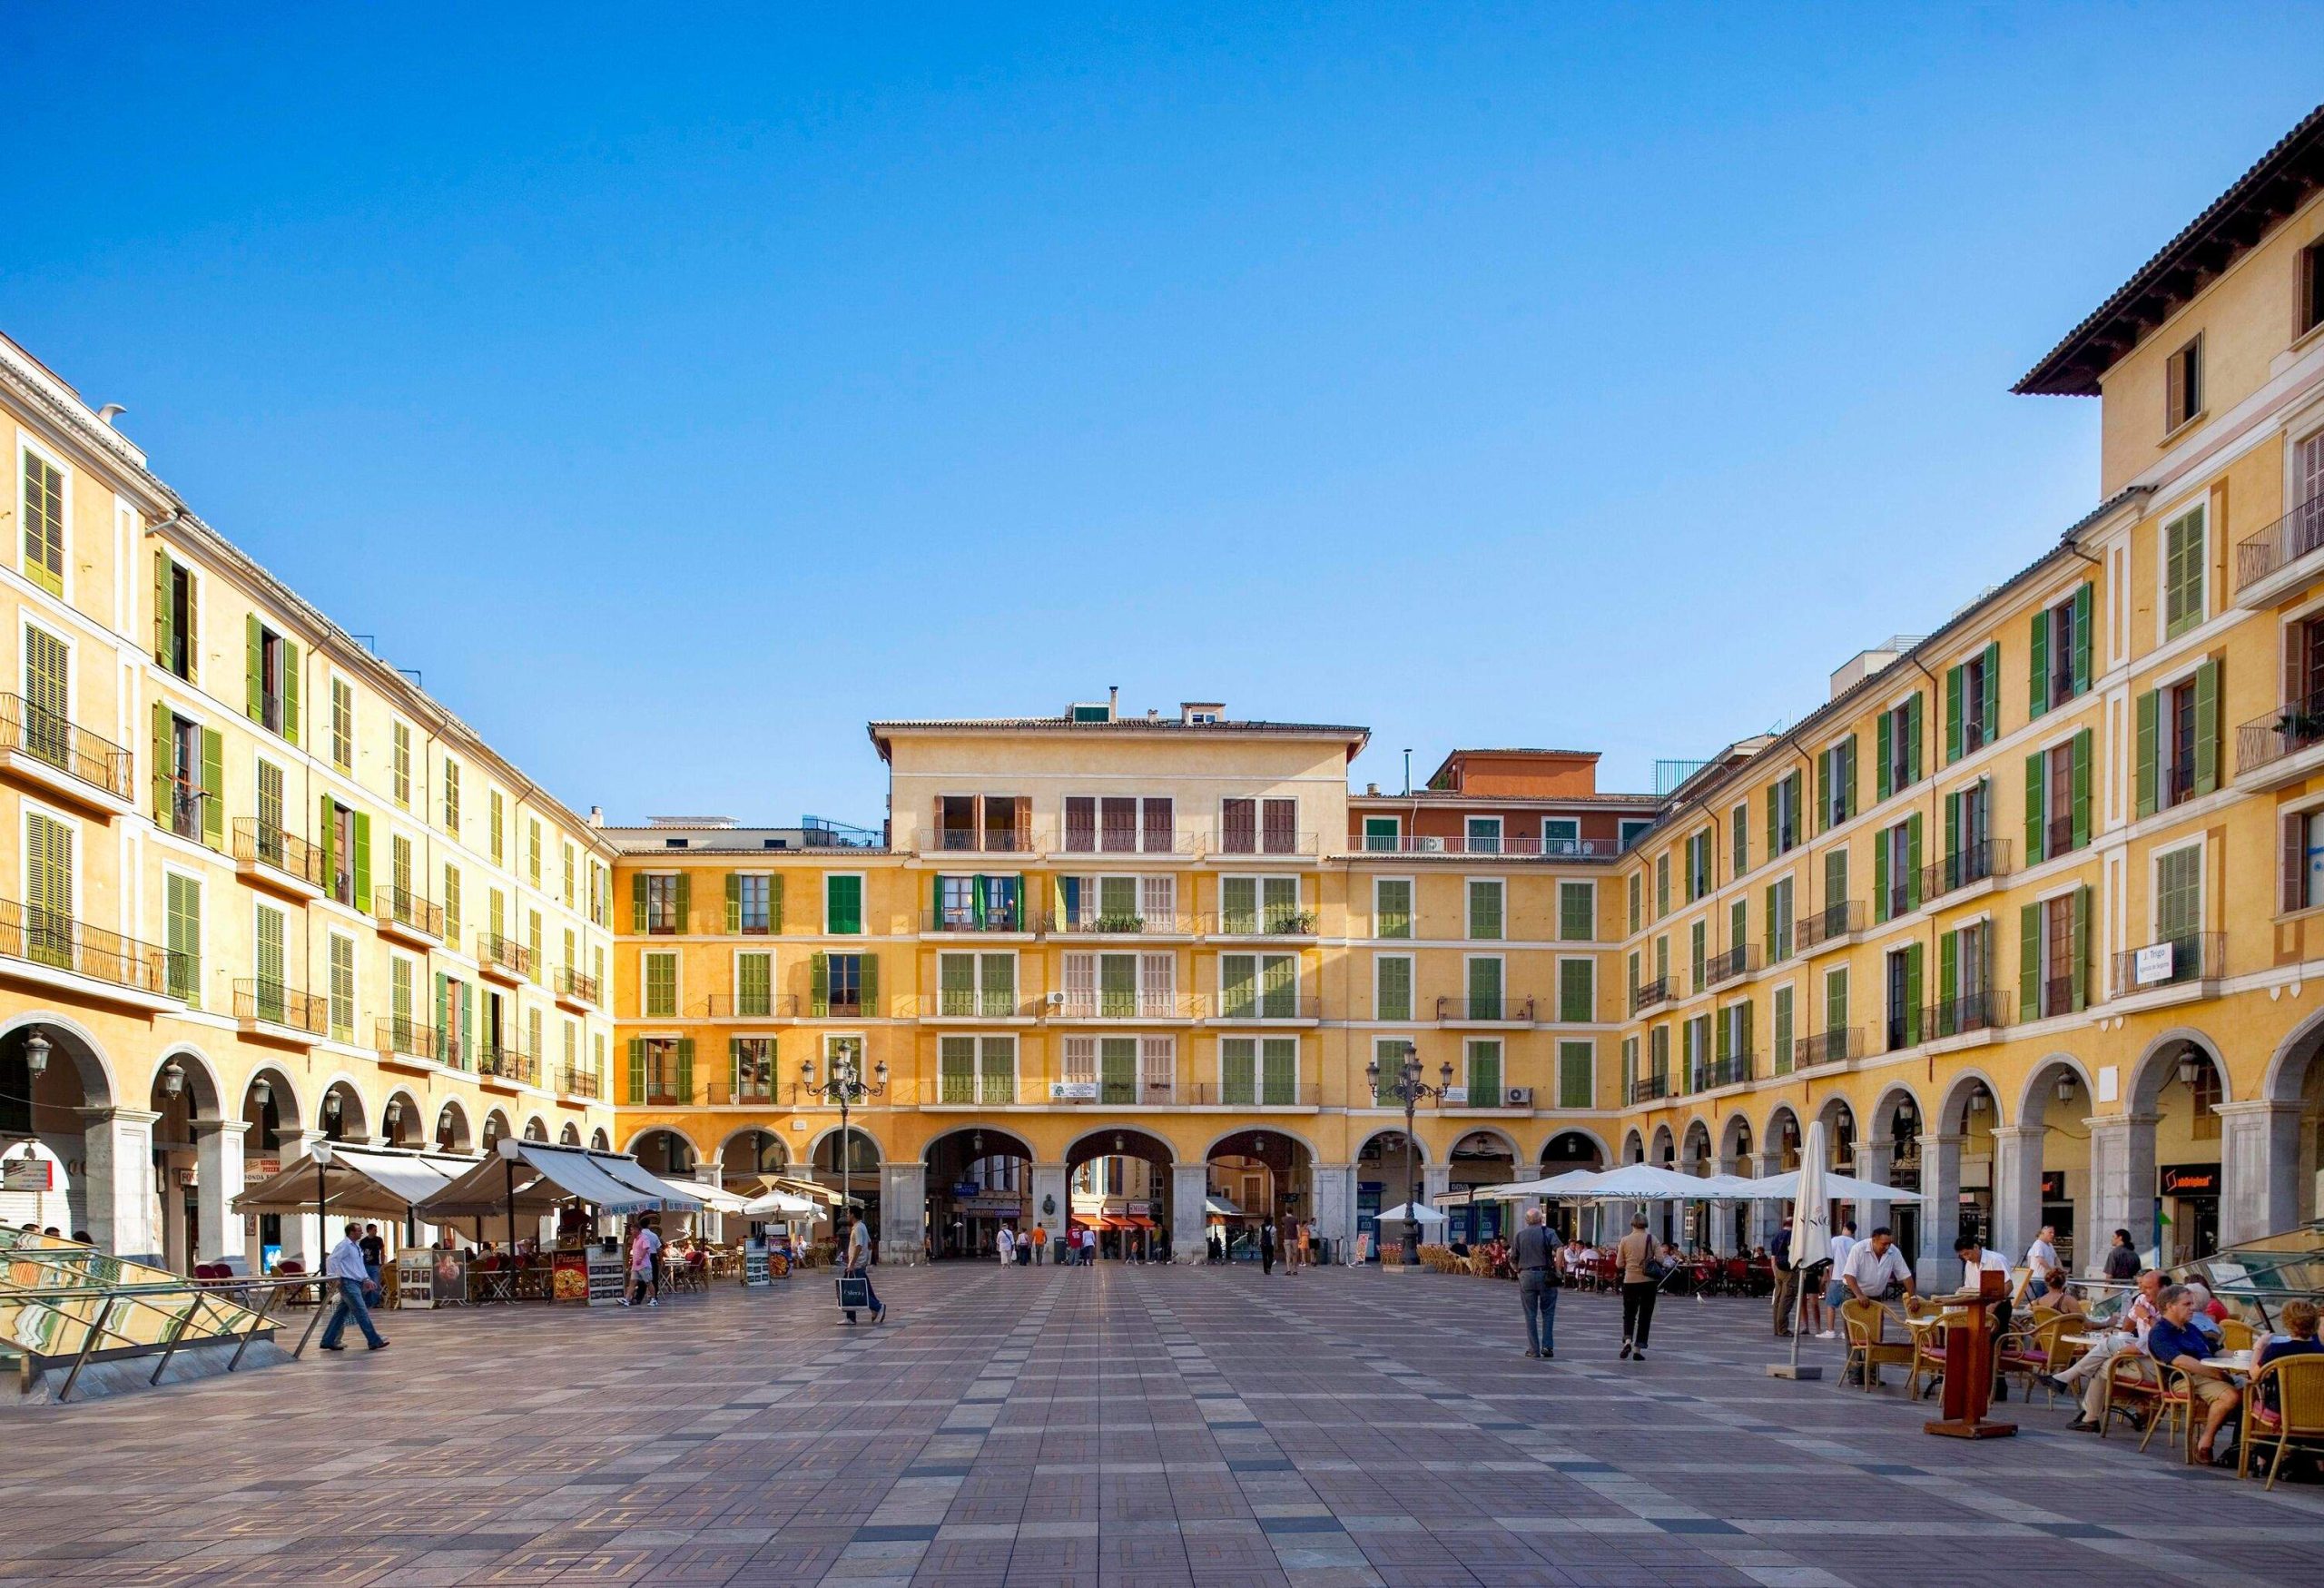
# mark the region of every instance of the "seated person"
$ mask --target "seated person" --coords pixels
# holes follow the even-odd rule
[[[2211,1465],[2211,1445],[2218,1432],[2240,1403],[2240,1393],[2231,1383],[2201,1364],[2215,1351],[2211,1340],[2193,1325],[2198,1301],[2191,1287],[2176,1285],[2163,1288],[2159,1302],[2162,1316],[2148,1332],[2147,1350],[2158,1364],[2178,1369],[2185,1375],[2191,1409],[2201,1407],[2205,1419],[2192,1445],[2192,1457],[2198,1465]]]
[[[2286,1301],[2279,1316],[2286,1334],[2270,1337],[2259,1351],[2254,1363],[2255,1371],[2285,1357],[2324,1354],[2324,1342],[2318,1339],[2319,1307],[2304,1298]],[[2270,1425],[2280,1422],[2280,1388],[2273,1376],[2260,1381],[2260,1399],[2255,1415]]]
[[[2079,1396],[2082,1409],[2067,1427],[2073,1432],[2098,1432],[2105,1407],[2109,1363],[2117,1356],[2143,1352],[2148,1333],[2160,1315],[2158,1301],[2165,1282],[2159,1270],[2149,1269],[2137,1276],[2136,1287],[2095,1346],[2063,1371],[2047,1376],[2042,1380],[2050,1389]]]

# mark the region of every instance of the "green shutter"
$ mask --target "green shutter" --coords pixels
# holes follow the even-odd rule
[[[337,873],[335,802],[330,795],[320,796],[319,807],[319,820],[321,830],[321,880],[326,892],[334,893]]]
[[[1942,852],[1945,858],[1948,874],[1945,880],[1948,883],[1957,883],[1961,878],[1959,822],[1962,793],[1956,792],[1944,796],[1944,843]]]
[[[2090,843],[2092,826],[2093,769],[2092,765],[2093,731],[2085,727],[2076,734],[2072,742],[2071,822],[2073,845],[2078,850]]]
[[[631,1038],[627,1042],[627,1092],[629,1103],[634,1106],[642,1105],[645,1101],[644,1042],[642,1039]]]
[[[675,930],[680,933],[690,932],[692,925],[690,905],[691,881],[690,873],[679,870],[675,878]]]
[[[2048,709],[2049,630],[2049,613],[2043,609],[2033,616],[2030,643],[2029,719],[2037,718]]]
[[[1924,774],[1923,754],[1924,728],[1924,698],[1918,692],[1908,699],[1906,710],[1906,745],[1905,762],[1909,782],[1916,784]]]
[[[2090,978],[2089,970],[2091,940],[2090,924],[2092,890],[2086,885],[2076,890],[2073,896],[2073,941],[2070,962],[2072,981],[2071,1008],[2079,1012],[2086,1006]]]
[[[457,1058],[458,1067],[468,1068],[475,1041],[474,1005],[474,989],[464,981],[459,984],[460,1037]]]
[[[1890,884],[1889,869],[1890,844],[1887,833],[1884,832],[1877,836],[1874,843],[1875,865],[1873,919],[1876,922],[1887,921],[1890,913]]]
[[[783,877],[780,873],[770,877],[770,932],[779,935],[783,931]]]
[[[246,715],[252,721],[263,722],[262,661],[262,641],[261,623],[255,614],[246,615]]]
[[[434,976],[435,1041],[433,1050],[440,1061],[448,1063],[453,1062],[443,1051],[442,1045],[443,1034],[447,1029],[449,1011],[448,995],[448,977],[441,972]]]
[[[1906,1046],[1917,1045],[1922,1040],[1922,1001],[1924,980],[1924,945],[1915,942],[1905,949],[1905,1034]]]
[[[1945,677],[1946,723],[1946,759],[1949,764],[1958,760],[1964,753],[1965,733],[1964,706],[1964,667],[1956,666],[1947,669]]]
[[[684,1103],[694,1100],[693,1071],[694,1054],[694,1039],[682,1036],[675,1043],[676,1078],[675,1091],[678,1100]]]
[[[647,878],[641,873],[632,874],[632,897],[633,933],[643,935],[647,931]]]
[[[1891,769],[1895,720],[1894,713],[1883,712],[1876,720],[1876,801],[1885,801],[1892,793]]]
[[[2031,1021],[2041,1016],[2040,905],[2029,903],[2021,907],[2020,944],[2020,1021]]]
[[[202,790],[208,797],[202,802],[202,827],[204,843],[213,847],[222,847],[224,824],[222,753],[222,735],[219,730],[205,728],[202,730]]]
[[[2037,752],[2027,756],[2025,762],[2025,860],[2029,865],[2046,859],[2046,762],[2043,754]]]
[[[1852,818],[1857,812],[1856,786],[1858,769],[1858,747],[1857,735],[1852,733],[1840,745],[1841,760],[1838,775],[1843,819]]]
[[[724,931],[728,933],[738,933],[741,929],[741,878],[738,873],[727,873],[724,881],[725,912],[724,917]],[[934,880],[938,892],[938,903],[940,911],[941,878]]]
[[[1780,780],[1767,790],[1767,837],[1766,854],[1768,859],[1776,858],[1779,854],[1778,790],[1782,785]],[[1633,919],[1630,930],[1637,931],[1637,922]]]
[[[1922,883],[1924,818],[1920,813],[1914,813],[1908,819],[1906,824],[1906,850],[1907,873],[1905,880],[1907,910],[1918,909],[1922,902]]]
[[[1998,641],[1989,642],[1984,656],[1983,691],[1982,733],[1984,743],[1990,745],[2001,735],[2000,694],[2001,672],[2001,649]]]
[[[358,812],[353,814],[352,822],[354,903],[358,911],[368,914],[371,909],[371,866],[370,825],[368,814]]]
[[[2152,814],[2158,808],[2160,693],[2150,691],[2138,696],[2136,705],[2136,814],[2142,817]]]
[[[1933,1036],[1943,1037],[1953,1035],[1957,1026],[1956,1011],[1951,1001],[1958,984],[1958,932],[1947,932],[1939,938],[1940,961],[1939,1001],[1936,1027]]]
[[[281,643],[283,663],[282,737],[295,746],[300,741],[300,661],[299,646],[286,640]]]
[[[167,704],[157,700],[152,707],[151,745],[151,786],[153,821],[166,829],[172,825],[174,740],[172,715]]]
[[[860,1007],[865,1018],[879,1018],[881,1012],[879,1006],[879,959],[875,952],[860,955]]]
[[[2211,658],[2199,666],[2194,677],[2195,749],[2192,793],[2198,795],[2211,794],[2220,787],[2219,661]]]
[[[1835,749],[1827,749],[1817,756],[1817,814],[1820,831],[1829,831],[1832,824],[1831,788],[1833,778],[1833,764],[1836,755]]]
[[[2074,632],[2074,648],[2072,666],[2073,686],[2077,695],[2087,692],[2091,686],[2093,631],[2093,584],[2086,581],[2077,588],[2073,600]]]
[[[810,1015],[821,1017],[829,1015],[829,956],[819,950],[811,955],[810,963],[811,996]]]

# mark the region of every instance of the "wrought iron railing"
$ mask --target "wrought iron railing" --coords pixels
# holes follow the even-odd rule
[[[552,991],[557,996],[570,998],[593,1006],[600,1003],[600,987],[596,978],[568,965],[559,965],[552,969]]]
[[[0,955],[78,974],[126,989],[167,996],[172,995],[172,955],[167,949],[81,922],[63,913],[0,898]],[[175,985],[185,987],[191,980],[190,968],[181,963]]]
[[[1725,1087],[1748,1083],[1754,1080],[1756,1068],[1755,1055],[1748,1051],[1714,1060],[1703,1068],[1700,1078],[1700,1090],[1715,1090]]]
[[[1847,1027],[1796,1038],[1793,1056],[1794,1069],[1804,1069],[1861,1058],[1863,1050],[1863,1030],[1858,1027]]]
[[[2246,588],[2270,577],[2324,546],[2324,497],[2302,503],[2237,546],[2236,586],[2239,597]]]
[[[1546,839],[1530,835],[1514,835],[1476,840],[1463,835],[1425,835],[1403,833],[1352,835],[1351,853],[1515,858],[1539,858],[1587,860],[1613,859],[1620,853],[1620,841],[1612,838]]]
[[[1641,984],[1631,991],[1630,1008],[1633,1013],[1669,1001],[1675,994],[1669,977],[1664,976]]]
[[[2225,972],[2224,932],[2213,932],[2184,934],[2140,948],[2119,952],[2114,955],[2111,995],[2116,999],[2130,997],[2159,988],[2219,979]]]
[[[1534,1021],[1535,1001],[1530,997],[1516,997],[1494,993],[1441,996],[1436,1001],[1436,1020],[1440,1021],[1525,1024]]]
[[[441,1050],[438,1032],[432,1024],[408,1017],[383,1017],[377,1021],[377,1048],[383,1054],[406,1056],[432,1060],[438,1059]]]
[[[323,849],[277,826],[251,817],[234,821],[234,854],[238,861],[261,864],[319,891],[327,887]]]
[[[922,911],[921,931],[932,933],[1026,933],[1041,929],[1039,918],[1015,902],[997,906],[990,904],[980,910],[966,907]]]
[[[1797,917],[1794,930],[1800,948],[1808,952],[1826,942],[1846,937],[1862,929],[1864,924],[1864,906],[1860,901],[1848,900],[1829,903],[1822,909]]]
[[[707,995],[701,1005],[703,1018],[715,1020],[736,1019],[794,1019],[800,1011],[800,999],[798,994],[769,991],[763,993],[716,992]]]
[[[503,934],[486,930],[478,932],[478,956],[481,963],[499,968],[517,976],[529,978],[532,972],[533,956],[528,944]]]
[[[0,747],[19,751],[124,803],[132,798],[132,756],[129,751],[17,695],[0,693]]]
[[[1629,1089],[1629,1101],[1632,1104],[1640,1104],[1663,1099],[1669,1095],[1669,1077],[1659,1073],[1635,1079]]]
[[[409,889],[390,883],[373,885],[374,912],[380,922],[441,941],[444,934],[444,914],[442,907]]]
[[[1709,957],[1705,962],[1703,982],[1704,987],[1716,986],[1748,973],[1757,968],[1755,949],[1752,944],[1737,944],[1724,952]]]
[[[317,1036],[324,1035],[329,1028],[328,998],[288,987],[278,981],[261,978],[239,980],[234,982],[235,1016],[240,1021],[261,1022]]]
[[[541,1061],[537,1054],[513,1043],[484,1041],[478,1045],[476,1069],[477,1074],[527,1084],[538,1084]]]
[[[2008,873],[2011,851],[2007,841],[1988,839],[1967,845],[1923,868],[1921,892],[1924,902],[1932,901],[1952,892]]]
[[[2283,705],[2272,715],[2242,725],[2238,732],[2238,770],[2246,774],[2324,743],[2324,692]]]

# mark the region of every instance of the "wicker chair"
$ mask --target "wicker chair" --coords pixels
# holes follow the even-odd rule
[[[2221,1351],[2230,1353],[2253,1350],[2255,1344],[2255,1331],[2250,1324],[2240,1318],[2230,1317],[2221,1322]]]
[[[2305,1355],[2278,1358],[2255,1374],[2246,1396],[2244,1426],[2240,1444],[2239,1476],[2248,1475],[2253,1445],[2265,1443],[2273,1448],[2265,1487],[2271,1489],[2292,1445],[2324,1451],[2324,1356]],[[2262,1385],[2273,1386],[2277,1406],[2272,1413],[2262,1406]]]
[[[1885,1328],[1891,1316],[1879,1303],[1866,1299],[1845,1302],[1839,1309],[1848,1348],[1843,1373],[1861,1367],[1863,1386],[1867,1393],[1875,1386],[1874,1376],[1882,1366],[1904,1366],[1908,1370],[1907,1391],[1911,1392],[1917,1353],[1914,1343],[1903,1340],[1891,1341],[1885,1338]]]
[[[1996,1342],[1998,1370],[2004,1377],[2021,1376],[2026,1380],[2025,1396],[2030,1405],[2033,1383],[2063,1366],[2062,1336],[2079,1325],[2079,1319],[2044,1309],[2027,1328],[2012,1331]],[[2055,1390],[2049,1390],[2050,1404],[2055,1404]]]

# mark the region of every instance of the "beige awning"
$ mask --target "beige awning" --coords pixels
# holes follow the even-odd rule
[[[315,1213],[320,1196],[324,1213],[399,1218],[484,1161],[475,1158],[430,1152],[414,1152],[321,1142],[310,1153],[241,1192],[231,1204],[236,1214]]]

